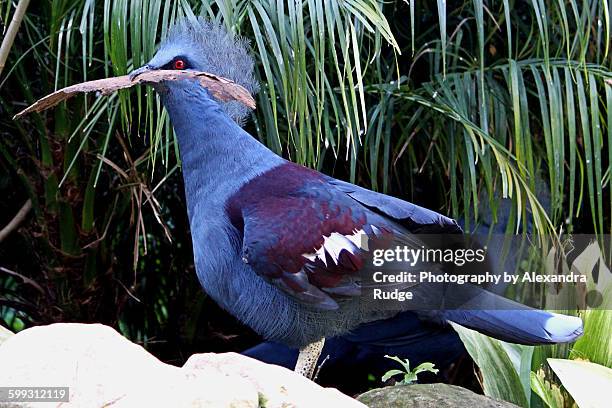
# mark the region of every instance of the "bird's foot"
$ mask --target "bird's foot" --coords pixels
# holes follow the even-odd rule
[[[299,350],[298,359],[294,371],[310,379],[313,379],[313,377],[318,359],[324,346],[325,338],[307,345]]]

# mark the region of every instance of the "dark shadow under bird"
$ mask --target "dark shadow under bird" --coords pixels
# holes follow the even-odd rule
[[[325,338],[356,335],[362,341],[378,321],[395,318],[393,329],[385,333],[385,342],[415,341],[409,324],[403,325],[397,311],[380,310],[375,302],[360,303],[360,273],[369,252],[355,237],[364,235],[372,246],[388,246],[404,244],[417,234],[440,233],[456,234],[462,231],[454,220],[402,200],[371,191],[290,162],[278,156],[240,127],[250,112],[241,102],[220,102],[195,80],[164,81],[154,86],[169,114],[178,138],[197,274],[205,291],[224,308],[267,340],[300,350]],[[215,24],[200,20],[179,22],[172,28],[156,54],[145,66],[133,72],[133,77],[146,70],[165,69],[206,71],[232,80],[254,93],[259,89],[254,74],[254,64],[244,41]],[[534,310],[434,310],[427,313],[403,312],[401,316],[418,317],[442,324],[449,320],[504,340],[527,344],[565,342],[573,340],[582,333],[581,319]],[[310,365],[304,373],[312,374]],[[372,341],[376,342],[376,333],[372,333]]]

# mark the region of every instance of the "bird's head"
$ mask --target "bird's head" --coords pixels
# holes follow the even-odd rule
[[[253,95],[260,89],[254,74],[254,61],[248,50],[248,42],[244,39],[231,33],[219,24],[200,18],[195,20],[183,19],[170,28],[166,37],[161,43],[159,48],[154,57],[144,66],[133,71],[130,75],[134,77],[145,71],[162,69],[167,70],[188,70],[203,71],[227,78],[241,85]],[[194,81],[165,81],[155,86],[162,96],[180,98],[180,92],[190,91],[188,87],[201,86]],[[223,102],[217,101],[224,111],[234,120],[240,124],[249,116],[250,109],[240,102],[236,101]]]

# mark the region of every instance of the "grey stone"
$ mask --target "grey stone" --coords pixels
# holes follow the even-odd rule
[[[435,384],[420,384],[392,386],[369,391],[359,396],[357,399],[371,408],[442,408],[450,407],[491,408],[517,408],[517,406],[508,402],[496,400],[492,398],[477,394],[467,389],[461,387],[440,383]]]

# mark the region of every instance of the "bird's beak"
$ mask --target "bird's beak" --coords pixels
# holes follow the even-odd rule
[[[153,70],[151,66],[147,64],[135,70],[134,70],[130,73],[128,75],[131,81],[133,81],[137,78],[136,77],[145,72]]]

